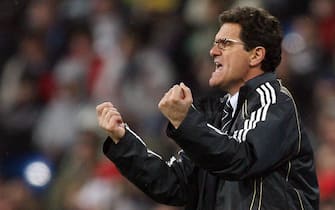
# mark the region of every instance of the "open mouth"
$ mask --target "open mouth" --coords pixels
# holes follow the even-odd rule
[[[222,64],[218,62],[214,62],[215,66],[215,71],[220,71],[222,69],[223,65]]]

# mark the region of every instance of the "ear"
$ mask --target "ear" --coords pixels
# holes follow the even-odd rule
[[[259,46],[257,47],[256,47],[252,50],[250,52],[249,60],[249,64],[252,68],[253,67],[260,65],[262,61],[263,61],[265,57],[266,51],[264,47]]]

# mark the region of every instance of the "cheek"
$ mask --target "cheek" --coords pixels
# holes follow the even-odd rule
[[[239,56],[235,57],[235,58],[232,62],[233,68],[236,69],[237,69],[241,72],[243,72],[247,70],[248,68],[249,70],[249,61],[248,57],[244,56],[246,55],[243,55]]]

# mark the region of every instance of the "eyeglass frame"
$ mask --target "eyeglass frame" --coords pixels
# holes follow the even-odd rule
[[[245,43],[241,41],[233,39],[227,38],[223,38],[225,39],[220,39],[216,40],[213,42],[213,46],[217,46],[219,49],[224,50],[228,48],[230,43],[239,44],[245,45]]]

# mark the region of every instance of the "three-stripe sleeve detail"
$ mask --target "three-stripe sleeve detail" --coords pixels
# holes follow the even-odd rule
[[[269,82],[267,82],[256,89],[260,99],[261,107],[250,114],[250,118],[244,121],[243,129],[239,130],[236,130],[233,135],[233,137],[237,139],[240,142],[246,141],[246,138],[249,131],[255,128],[258,122],[265,121],[267,116],[268,110],[271,104],[275,104],[277,100],[276,94],[274,89]]]

